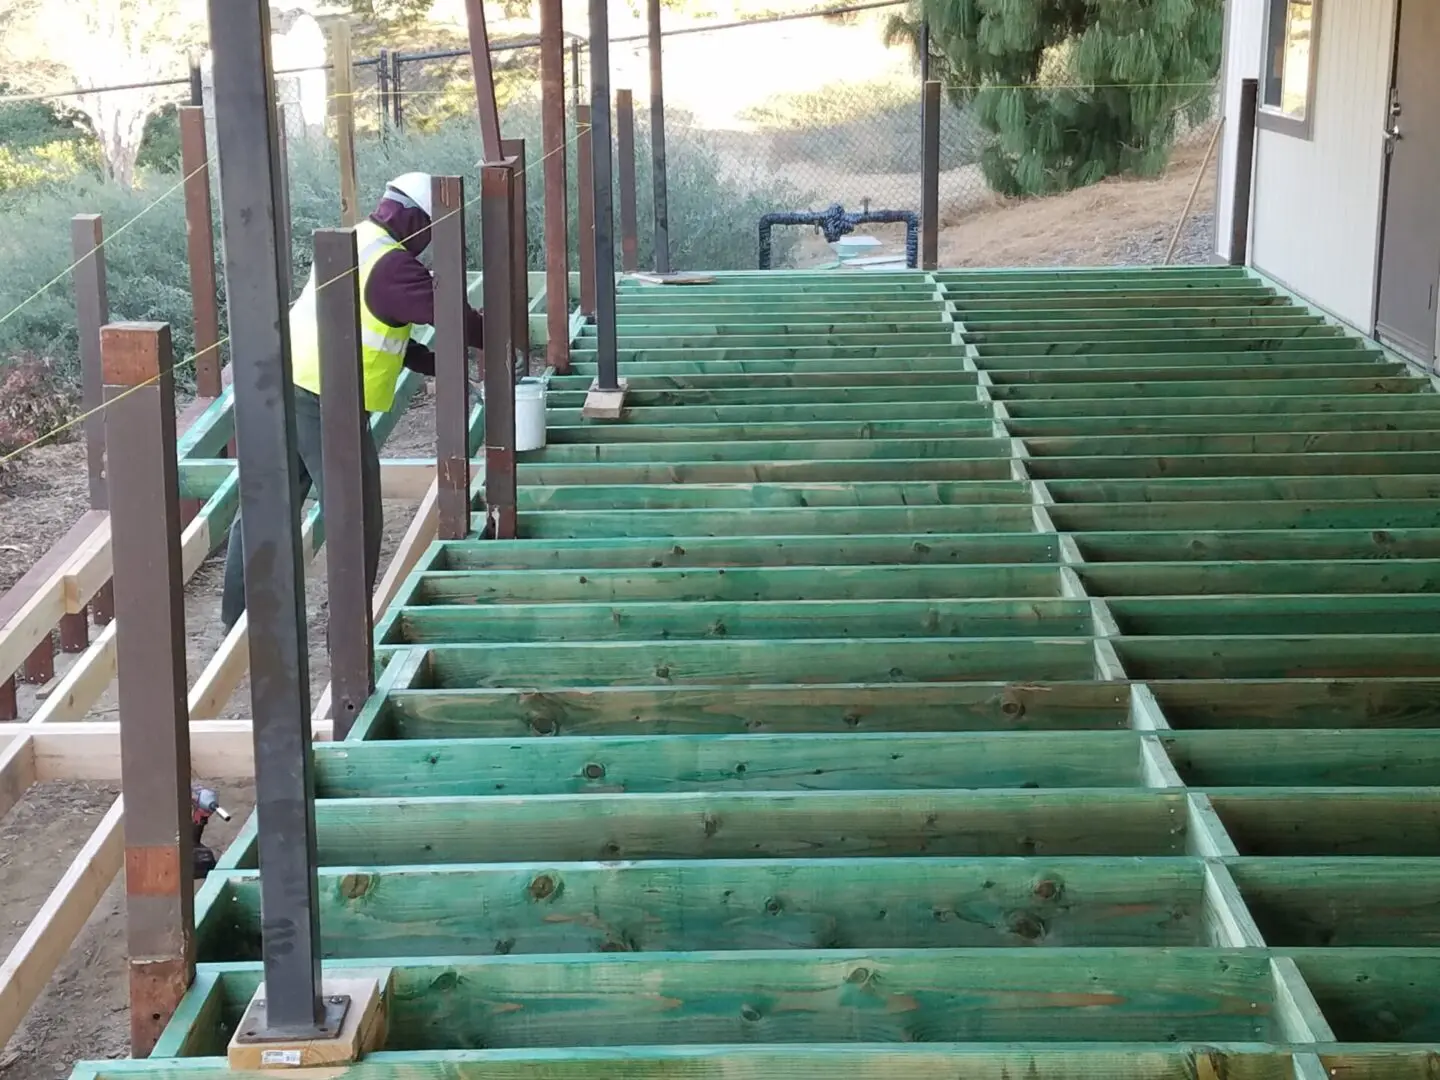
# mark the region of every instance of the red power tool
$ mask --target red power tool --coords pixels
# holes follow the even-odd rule
[[[228,822],[232,816],[218,803],[218,797],[212,789],[192,784],[192,818],[194,873],[195,880],[203,880],[216,865],[217,858],[215,852],[203,843],[203,833],[212,816],[217,816]]]

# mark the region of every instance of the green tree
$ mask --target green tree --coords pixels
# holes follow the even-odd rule
[[[1089,185],[1113,175],[1157,176],[1167,165],[1181,121],[1199,125],[1211,116],[1223,34],[1223,0],[913,0],[911,11],[891,22],[888,39],[918,46],[922,21],[929,21],[932,74],[948,84],[951,100],[969,109],[993,136],[980,161],[991,188],[1005,195],[1042,195]]]

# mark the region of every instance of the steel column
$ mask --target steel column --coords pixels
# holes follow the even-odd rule
[[[125,877],[132,1056],[147,1056],[194,978],[194,903],[184,587],[179,538],[180,523],[172,351],[169,327],[162,323],[111,324],[102,331],[107,430],[111,444],[126,448],[111,461],[110,473],[116,496],[110,511],[118,627],[116,657],[121,735],[120,760],[125,813]]]
[[[526,148],[524,139],[503,139],[502,144],[502,160],[513,161],[512,196],[514,207],[512,218],[513,277],[512,284],[512,332],[516,354],[524,360],[524,367],[517,374],[522,376],[527,374],[530,349],[528,267],[528,210],[526,192]]]
[[[622,268],[627,273],[638,272],[638,238],[633,94],[628,88],[616,91],[618,170],[619,174]]]
[[[366,536],[373,523],[368,522],[362,472],[364,441],[371,438],[364,401],[359,322],[358,256],[353,229],[316,231],[314,263],[322,394],[321,403],[323,475],[320,479],[326,526],[326,560],[328,599],[328,644],[332,690],[333,738],[344,739],[374,688],[373,624],[366,556]]]
[[[462,177],[433,177],[433,194],[432,244],[435,288],[434,350],[435,354],[438,510],[438,535],[441,540],[463,540],[469,535],[470,501],[469,444],[468,440],[469,398],[468,351],[466,345],[467,287],[465,205]]]
[[[517,534],[517,503],[515,453],[514,377],[513,294],[514,258],[513,235],[513,161],[482,165],[482,263],[485,318],[484,365],[485,498],[487,510],[487,536],[496,539],[513,539]]]
[[[540,0],[540,45],[542,104],[542,133],[547,331],[547,362],[560,375],[570,371],[569,328],[570,302],[568,236],[568,185],[566,155],[566,116],[564,86],[563,6],[561,0]]]
[[[188,262],[194,324],[195,373],[198,393],[201,397],[218,398],[222,391],[219,321],[213,228],[213,215],[204,110],[192,106],[179,109],[185,198]]]
[[[16,678],[12,675],[0,683],[0,722],[12,722],[19,719]]]
[[[353,63],[350,26],[348,22],[342,19],[334,24],[331,31],[332,93],[332,111],[339,162],[341,209],[341,222],[344,227],[353,228],[359,220],[358,191],[356,176]]]
[[[476,94],[485,163],[499,162],[502,158],[501,131],[494,85],[488,33],[482,0],[466,0],[465,7],[467,19],[471,62]]]
[[[940,82],[932,80],[924,83],[922,116],[921,269],[932,271],[938,268],[939,191],[939,171],[941,88]]]
[[[71,654],[83,652],[89,645],[89,628],[88,613],[85,608],[77,612],[63,615],[59,623],[60,652]]]
[[[215,116],[221,183],[227,294],[229,308],[249,640],[257,809],[267,1033],[301,1035],[323,1031],[313,777],[310,750],[309,674],[300,531],[301,494],[299,490],[285,269],[288,263],[279,218],[281,177],[272,70],[269,7],[266,0],[208,0],[214,56]]]
[[[53,636],[47,633],[43,639],[38,643],[26,659],[22,672],[22,682],[33,685],[45,685],[54,678],[54,652],[55,648]]]
[[[1258,79],[1248,78],[1242,80],[1239,114],[1237,121],[1237,137],[1231,225],[1230,264],[1234,266],[1247,266],[1258,110]]]
[[[592,167],[590,179],[594,194],[594,252],[596,345],[598,374],[596,384],[601,391],[618,391],[614,230],[613,159],[609,48],[608,0],[589,0],[591,112],[592,139],[591,150]]]
[[[291,211],[288,165],[288,150],[287,111],[284,105],[276,104],[276,113],[278,188],[279,201],[277,207],[281,231],[281,250],[283,254],[281,266],[281,280],[287,305],[294,298],[293,279],[294,254],[293,249],[293,223]]]
[[[80,357],[82,373],[82,408],[85,412],[84,431],[86,442],[90,508],[96,510],[108,510],[108,504],[105,468],[105,424],[103,412],[97,412],[103,401],[103,377],[100,344],[101,329],[109,320],[103,224],[100,215],[78,215],[72,219],[72,252],[74,264],[73,282],[76,294]]]
[[[667,275],[671,270],[668,209],[667,164],[664,115],[663,64],[660,0],[647,0],[649,64],[651,100],[650,111],[652,154],[653,214],[655,271]]]
[[[576,105],[577,145],[577,165],[578,253],[580,296],[580,311],[588,318],[593,317],[596,312],[595,255],[594,233],[595,229],[594,208],[591,112],[589,104]]]

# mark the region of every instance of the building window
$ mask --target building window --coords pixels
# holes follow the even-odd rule
[[[1267,7],[1266,43],[1260,116],[1260,126],[1306,138],[1310,137],[1314,106],[1321,0],[1265,0]]]

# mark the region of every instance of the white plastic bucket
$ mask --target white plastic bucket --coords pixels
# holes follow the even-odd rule
[[[526,377],[517,381],[515,389],[515,424],[516,452],[523,452],[544,448],[547,440],[546,409],[547,384],[542,378]]]

